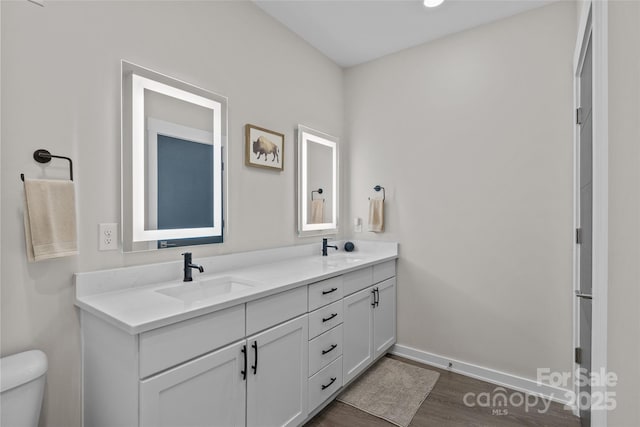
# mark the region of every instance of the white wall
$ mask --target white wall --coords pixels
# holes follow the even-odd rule
[[[610,1],[609,6],[609,279],[608,302],[608,369],[619,376],[619,384],[609,390],[616,393],[617,409],[609,415],[608,423],[609,427],[640,426],[640,390],[638,383],[640,376],[640,154],[640,1]]]
[[[345,80],[346,138],[349,142],[350,215],[367,219],[367,199],[376,183],[387,188],[386,234],[356,233],[357,237],[400,241],[398,304],[398,326],[399,344],[535,380],[537,366],[557,371],[572,370],[572,59],[576,36],[576,5],[572,2],[560,2],[423,45],[347,70]]]
[[[67,427],[80,425],[80,352],[78,315],[73,305],[72,273],[142,263],[180,259],[180,249],[124,255],[118,252],[98,252],[97,223],[120,222],[120,60],[125,59],[229,97],[229,172],[230,198],[227,242],[222,246],[193,247],[194,257],[299,243],[295,231],[294,127],[299,123],[339,136],[343,135],[342,69],[248,2],[47,2],[44,8],[25,1],[1,3],[2,77],[2,234],[1,311],[2,355],[37,347],[45,351],[50,361],[42,425]],[[73,158],[77,195],[80,256],[31,264],[26,263],[22,222],[22,190],[19,173],[35,178],[45,176],[43,169],[32,160],[32,152],[39,147]],[[244,126],[247,122],[286,133],[284,173],[244,167]],[[45,168],[47,177],[67,177],[66,161],[54,162]],[[301,94],[308,95],[314,102],[302,102]]]

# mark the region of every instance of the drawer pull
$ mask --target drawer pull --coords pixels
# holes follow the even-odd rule
[[[326,385],[322,385],[321,388],[323,390],[327,389],[328,388],[335,382],[337,378],[336,377],[332,377],[330,382]]]
[[[334,287],[331,290],[327,291],[322,291],[322,295],[324,295],[332,293],[338,290],[338,288]]]
[[[246,380],[247,370],[247,349],[246,345],[243,345],[241,352],[243,353],[244,361],[243,365],[244,367],[245,368],[241,371],[242,377],[243,375],[243,380]]]
[[[333,314],[326,318],[323,318],[322,321],[323,323],[328,321],[334,318],[339,314],[337,313],[333,313]]]
[[[254,350],[255,359],[255,363],[252,367],[254,376],[255,375],[257,374],[258,358],[258,352],[257,341],[254,341],[253,345],[252,343],[252,347]]]
[[[328,350],[322,350],[322,355],[326,355],[326,354],[331,352],[332,351],[338,346],[337,344],[333,344]]]

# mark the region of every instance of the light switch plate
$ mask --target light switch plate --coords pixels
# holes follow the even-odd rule
[[[362,232],[362,221],[360,217],[355,217],[354,220],[354,232]]]
[[[99,224],[99,251],[118,250],[118,223],[105,223],[103,224]]]

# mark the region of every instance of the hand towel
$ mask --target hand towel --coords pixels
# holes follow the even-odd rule
[[[315,199],[311,201],[311,219],[310,224],[319,224],[324,222],[323,216],[324,206],[324,199]]]
[[[77,241],[74,182],[70,181],[58,180],[36,180],[26,179],[24,184],[25,192],[25,205],[24,220],[28,261],[36,261],[78,254]]]
[[[369,212],[368,231],[375,232],[384,232],[384,199],[370,199],[369,208]]]

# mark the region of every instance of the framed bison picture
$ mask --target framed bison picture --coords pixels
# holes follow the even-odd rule
[[[245,164],[248,166],[257,167],[282,171],[284,168],[284,134],[249,124],[245,125],[245,138],[246,142],[245,151]]]

